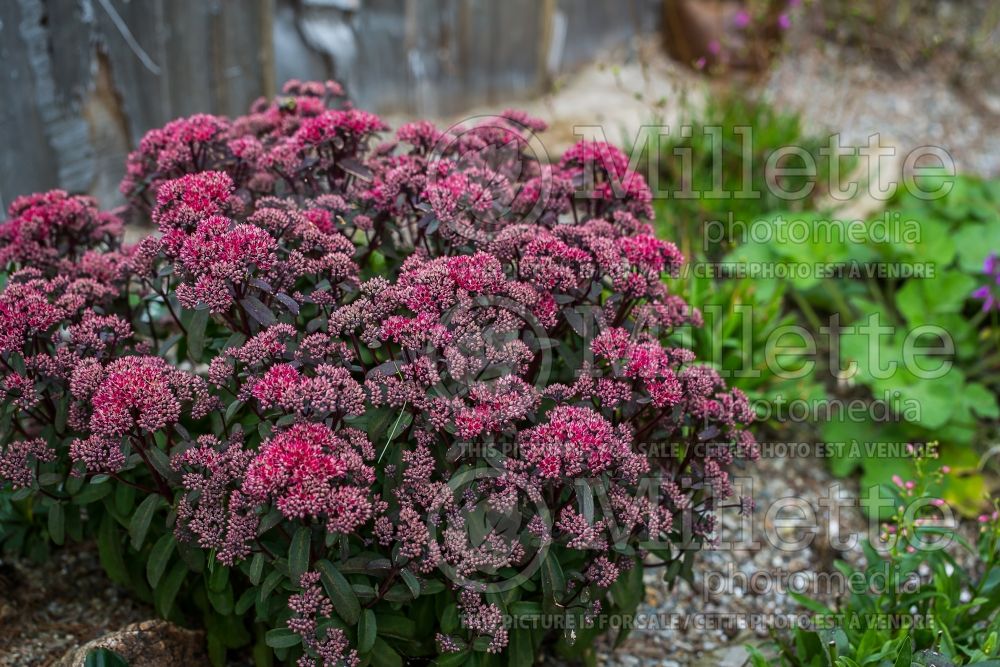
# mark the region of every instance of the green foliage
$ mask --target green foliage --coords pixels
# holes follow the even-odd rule
[[[87,654],[83,667],[128,667],[128,663],[118,654],[106,648],[100,648],[92,651]]]
[[[790,638],[775,635],[772,646],[748,648],[753,666],[769,664],[793,667],[852,667],[856,665],[900,666],[921,665],[999,665],[1000,659],[1000,520],[995,513],[980,517],[980,538],[975,546],[937,520],[940,516],[928,502],[928,494],[945,474],[925,471],[927,460],[917,458],[914,488],[894,486],[894,501],[898,504],[877,544],[864,543],[866,566],[857,570],[841,560],[836,565],[845,582],[850,582],[850,594],[832,609],[811,598],[792,592],[796,602],[813,614],[810,625],[796,628]],[[954,540],[976,564],[965,569],[944,546]],[[769,663],[764,651],[778,653]]]
[[[732,96],[712,100],[687,139],[672,131],[661,149],[650,184],[671,196],[657,201],[658,233],[676,242],[691,260],[688,273],[674,280],[672,288],[705,314],[705,328],[680,332],[678,339],[722,371],[730,383],[748,393],[771,430],[786,433],[818,426],[823,440],[836,444],[833,471],[842,477],[860,469],[863,486],[887,484],[891,476],[911,469],[904,457],[886,457],[870,444],[940,441],[946,461],[958,470],[971,471],[979,459],[974,448],[996,434],[1000,407],[1000,328],[970,300],[987,254],[1000,248],[1000,182],[922,170],[920,177],[902,182],[887,210],[862,221],[837,220],[837,214],[820,211],[834,167],[842,182],[854,165],[844,160],[831,164],[826,141],[803,134],[796,116],[782,114],[765,103]],[[769,181],[768,158],[796,145],[817,167],[815,173]],[[969,513],[981,504],[985,486],[977,476],[946,483],[941,495]],[[781,407],[799,402],[809,406],[810,424],[793,424]],[[728,265],[751,271],[730,278],[713,269]],[[805,195],[790,200],[777,196],[776,184],[786,191],[801,190]],[[802,347],[792,330],[803,331],[816,347]],[[866,401],[870,409],[849,414],[848,405]],[[695,197],[677,196],[678,189],[698,193]],[[804,236],[789,233],[794,226],[807,230]],[[924,193],[947,193],[929,199]]]
[[[784,351],[777,350],[775,342],[781,343],[785,336],[793,337],[803,324],[799,314],[784,307],[785,285],[763,285],[751,278],[718,280],[708,276],[692,273],[676,280],[671,289],[701,311],[705,326],[679,330],[675,342],[694,351],[698,358],[718,369],[729,385],[744,391],[769,429],[780,433],[789,431],[794,425],[784,422],[779,407],[794,401],[811,401],[824,397],[824,389],[816,374],[808,372],[806,355],[800,350],[795,352],[789,339]]]
[[[1000,184],[962,176],[951,179],[926,178],[917,185],[925,192],[952,185],[945,197],[926,201],[904,189],[886,212],[865,222],[836,221],[820,213],[776,213],[769,217],[767,241],[750,241],[729,253],[729,261],[766,264],[786,270],[790,279],[759,279],[756,287],[769,295],[790,288],[794,306],[808,318],[818,339],[838,352],[833,374],[841,388],[831,388],[831,399],[851,398],[853,384],[866,388],[869,399],[882,401],[891,411],[889,423],[837,416],[823,425],[824,439],[829,442],[921,442],[940,440],[947,462],[956,468],[971,468],[977,459],[971,448],[995,432],[1000,409],[996,397],[1000,384],[1000,347],[992,323],[970,298],[986,255],[1000,243]],[[886,484],[892,474],[907,471],[906,461],[864,456],[863,449],[846,447],[843,452],[857,452],[834,462],[834,471],[844,476],[860,466],[867,483]],[[968,479],[945,489],[947,499],[973,512],[984,494],[979,481]],[[836,338],[820,336],[818,328],[835,316],[842,330]],[[805,243],[791,239],[786,232],[794,224],[814,231]],[[848,231],[834,232],[834,243],[819,232],[838,224],[858,235],[846,238]],[[828,275],[814,269],[796,273],[796,267],[827,267]]]
[[[775,184],[787,192],[796,193],[793,210],[814,209],[824,193],[823,184],[829,182],[830,160],[820,152],[827,142],[803,132],[798,116],[780,112],[767,102],[730,95],[709,99],[698,119],[690,123],[690,137],[684,137],[676,129],[660,140],[658,160],[651,166],[657,173],[648,177],[655,191],[669,192],[665,213],[658,216],[659,234],[676,240],[687,256],[717,259],[731,246],[728,242],[717,242],[712,234],[706,235],[706,223],[723,223],[726,238],[732,238],[730,220],[748,223],[771,212],[789,207],[790,201],[779,196]],[[804,166],[802,160],[777,153],[791,146],[798,146],[816,168],[815,174],[785,174],[768,183],[769,170],[764,168],[771,159],[776,167],[790,170]],[[851,167],[845,159],[840,171]]]
[[[777,281],[761,281],[754,277],[724,277],[710,271],[739,240],[745,227],[779,209],[813,210],[821,200],[830,172],[830,159],[820,152],[827,142],[803,132],[798,116],[782,113],[765,102],[732,95],[710,99],[698,121],[691,123],[689,138],[675,130],[661,140],[658,159],[650,165],[657,172],[648,176],[654,190],[670,194],[656,201],[657,234],[675,242],[689,260],[687,273],[671,282],[671,289],[703,313],[705,327],[681,331],[676,341],[691,348],[699,358],[718,368],[729,384],[746,392],[771,430],[789,431],[776,407],[823,396],[822,377],[800,371],[806,355],[787,352],[778,363],[783,372],[777,372],[766,356],[773,351],[770,341],[802,323],[802,315],[784,306],[790,286]],[[789,146],[798,146],[816,168],[815,174],[785,175],[769,183],[768,160]],[[788,192],[802,192],[792,202],[777,195],[776,185]],[[777,160],[775,166],[792,168],[802,166]],[[845,161],[837,166],[842,172],[851,165]]]

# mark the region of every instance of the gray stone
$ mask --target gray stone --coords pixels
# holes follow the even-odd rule
[[[161,667],[165,665],[183,665],[187,667],[195,667],[209,664],[204,649],[204,633],[185,629],[163,620],[150,620],[131,624],[119,630],[107,634],[69,651],[60,659],[52,667],[83,667],[88,654],[95,649],[103,648],[113,651],[122,657],[130,667]]]

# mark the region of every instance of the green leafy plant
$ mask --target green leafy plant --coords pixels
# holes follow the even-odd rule
[[[658,232],[675,240],[686,256],[719,260],[738,236],[732,223],[747,223],[776,210],[813,210],[823,200],[830,173],[830,160],[820,152],[827,143],[823,138],[805,133],[797,115],[780,111],[765,101],[731,94],[710,97],[704,109],[698,111],[697,118],[685,126],[685,137],[676,128],[660,141],[659,153],[649,167],[657,171],[655,185],[664,195],[666,216],[660,218]],[[788,147],[797,147],[817,169],[813,174],[776,173],[766,167],[771,159],[775,167],[802,168],[802,159],[783,156]],[[793,201],[778,195],[781,191],[798,193]],[[706,224],[719,225],[718,233],[707,233]],[[850,161],[844,158],[840,169],[850,169]]]
[[[677,343],[693,350],[701,359],[717,368],[730,385],[743,390],[753,403],[761,424],[776,433],[788,433],[800,427],[787,418],[789,406],[795,403],[809,404],[822,400],[826,391],[817,374],[804,371],[804,364],[813,361],[803,351],[787,341],[782,348],[783,335],[794,338],[802,328],[801,315],[785,306],[786,289],[785,285],[763,285],[751,278],[720,279],[698,271],[698,261],[684,276],[671,280],[672,291],[683,295],[688,303],[700,313],[703,326],[682,328],[675,334]]]
[[[915,480],[897,478],[892,486],[893,515],[883,525],[878,543],[864,542],[865,565],[859,570],[840,560],[836,566],[851,588],[832,609],[809,597],[793,592],[794,599],[813,614],[811,627],[797,627],[790,638],[777,635],[773,647],[749,649],[753,666],[774,665],[829,667],[937,665],[1000,665],[1000,512],[995,505],[991,513],[980,515],[978,544],[972,546],[945,518],[950,515],[943,501],[932,496],[952,473],[947,467],[937,467],[936,460],[920,456],[914,459]],[[975,564],[966,568],[954,556],[948,546],[957,545]],[[764,655],[768,648],[778,654],[771,661]]]
[[[84,667],[128,667],[127,661],[115,652],[105,648],[99,648],[88,653],[84,662]]]
[[[870,419],[833,418],[822,427],[825,440],[832,442],[898,442],[941,440],[945,459],[954,467],[973,470],[979,457],[974,449],[996,434],[996,421],[1000,414],[996,396],[1000,383],[1000,355],[990,313],[983,312],[972,298],[986,257],[1000,238],[1000,204],[995,183],[967,177],[925,177],[919,188],[927,193],[952,184],[946,197],[927,200],[904,191],[880,217],[861,223],[819,213],[777,213],[760,222],[773,231],[764,242],[751,241],[730,252],[728,260],[779,267],[791,276],[785,281],[763,279],[761,289],[772,292],[787,284],[792,306],[804,314],[818,340],[836,351],[837,365],[827,382],[832,400],[856,398],[857,386],[866,389],[868,396],[887,405],[892,417],[886,424]],[[892,474],[907,474],[906,458],[866,457],[864,447],[842,449],[850,455],[834,460],[834,472],[844,476],[860,466],[864,483],[887,483]],[[966,483],[950,485],[944,495],[967,511],[975,511],[984,489],[975,476]],[[779,233],[793,224],[818,231],[837,226],[857,232],[857,240],[837,232],[832,241],[816,231],[803,241]],[[840,332],[824,337],[818,333],[836,315]]]

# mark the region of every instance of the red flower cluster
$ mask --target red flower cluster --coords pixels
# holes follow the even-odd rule
[[[648,471],[648,464],[645,458],[633,450],[630,435],[626,430],[616,431],[610,422],[592,409],[587,407],[559,406],[549,411],[547,422],[526,431],[522,434],[520,451],[524,461],[534,466],[537,474],[543,478],[578,477],[594,477],[614,467],[616,474],[631,480],[637,480],[640,474]]]

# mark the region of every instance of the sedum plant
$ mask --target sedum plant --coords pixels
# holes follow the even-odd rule
[[[337,85],[291,82],[283,95],[236,119],[197,115],[149,132],[128,159],[124,209],[104,214],[91,199],[57,191],[16,199],[0,229],[5,286],[0,294],[3,520],[0,536],[9,548],[95,538],[108,574],[171,619],[205,626],[212,660],[220,665],[228,650],[252,645],[258,665],[287,660],[301,665],[530,664],[543,649],[586,658],[601,615],[631,613],[642,597],[642,562],[658,562],[671,578],[690,572],[694,552],[716,537],[717,511],[734,492],[728,470],[735,459],[756,457],[748,400],[684,350],[662,343],[677,330],[698,322],[698,313],[667,291],[663,278],[682,264],[678,249],[652,235],[649,188],[609,144],[579,143],[554,164],[535,158],[530,145],[543,123],[516,112],[444,132],[425,122],[404,125],[384,144],[380,118],[349,106]],[[131,247],[122,243],[122,222],[155,224],[156,232]]]

